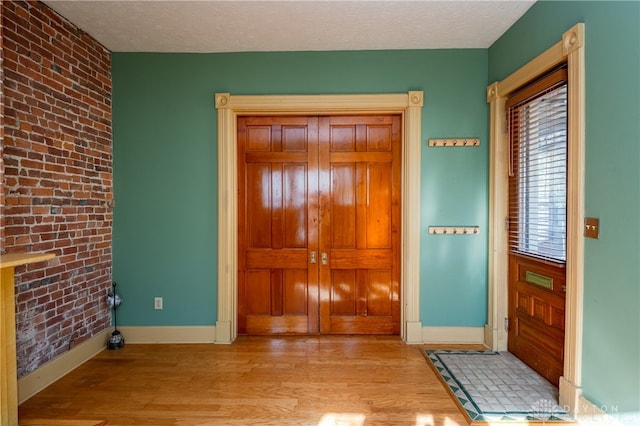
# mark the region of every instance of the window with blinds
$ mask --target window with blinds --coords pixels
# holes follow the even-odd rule
[[[509,194],[509,252],[527,255],[564,264],[566,259],[567,115],[567,68],[560,68],[513,94],[506,103],[509,120],[510,145]]]

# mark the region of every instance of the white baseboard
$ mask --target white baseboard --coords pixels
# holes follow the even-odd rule
[[[575,416],[578,412],[580,403],[579,400],[581,396],[581,388],[576,386],[568,380],[563,376],[561,376],[559,382],[559,405],[562,407],[568,412]]]
[[[484,344],[485,336],[485,331],[484,327],[422,327],[422,339],[423,343],[427,343],[442,344],[446,343],[453,344]]]
[[[494,351],[508,351],[508,336],[506,331],[502,329],[498,328],[493,328],[488,324],[484,326],[484,344],[489,348]]]
[[[234,339],[233,335],[238,334],[233,332],[232,331],[232,325],[231,321],[217,321],[215,329],[215,336],[216,343],[223,344],[228,344],[232,343]]]
[[[118,328],[122,334],[126,343],[138,344],[153,343],[169,343],[173,344],[188,343],[214,343],[216,340],[216,326],[123,326]]]
[[[496,351],[498,346],[497,339],[497,329],[493,329],[490,325],[485,325],[484,330],[484,344],[490,349]]]
[[[20,404],[84,363],[106,348],[106,344],[113,329],[109,328],[45,364],[28,374],[18,380],[18,403]]]
[[[404,337],[405,343],[410,344],[421,344],[423,340],[422,337],[422,323],[419,321],[406,321],[406,333]]]

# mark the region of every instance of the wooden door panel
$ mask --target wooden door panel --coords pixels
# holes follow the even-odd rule
[[[367,152],[371,153],[377,151],[388,152],[392,152],[392,144],[393,136],[391,126],[383,125],[378,126],[374,125],[367,125]]]
[[[307,133],[308,129],[306,125],[297,126],[293,125],[286,125],[281,127],[282,143],[282,151],[285,152],[296,152],[294,151],[307,152],[308,147],[307,140]]]
[[[357,158],[359,162],[368,163],[390,163],[394,159],[393,153],[389,152],[358,152]],[[332,164],[348,163],[354,161],[354,157],[353,153],[339,152],[335,153],[331,153],[330,158]]]
[[[291,248],[306,248],[308,240],[307,233],[308,214],[307,185],[308,187],[307,178],[308,171],[306,165],[294,164],[285,164],[283,180],[284,185],[282,201],[283,219],[282,223],[284,240],[284,247]]]
[[[393,335],[399,333],[396,321],[392,317],[384,316],[377,317],[371,316],[346,316],[331,315],[323,326],[330,330],[329,334],[357,334],[380,335]],[[393,309],[399,309],[399,303],[394,301],[393,305]]]
[[[371,270],[334,270],[332,274],[331,297],[331,314],[337,316],[343,315],[350,316],[392,316],[392,293],[391,288],[392,284],[391,275],[388,270],[379,271]]]
[[[511,254],[509,258],[509,316],[510,320],[508,349],[548,380],[557,386],[563,372],[564,354],[565,287],[565,266],[521,255]]]
[[[246,311],[248,315],[270,315],[271,309],[271,275],[271,270],[248,270],[246,273],[246,280],[251,283],[250,289],[252,296],[246,300]]]
[[[354,270],[332,270],[331,299],[331,314],[337,316],[343,315],[352,316],[392,316],[392,285],[391,274],[389,270],[375,271],[377,270],[352,269]]]
[[[351,121],[350,123],[346,122],[342,125],[335,123],[331,129],[331,138],[329,139],[323,138],[323,142],[328,143],[329,147],[331,153],[344,152],[350,153],[356,150],[356,129],[357,121]]]
[[[283,305],[283,296],[284,291],[283,286],[283,269],[272,269],[270,274],[271,278],[269,299],[271,302],[270,310],[267,315],[274,316],[281,316],[284,314]]]
[[[393,236],[391,224],[392,206],[392,164],[369,164],[367,170],[367,196],[368,211],[366,217],[366,247],[370,249],[380,248],[381,249],[388,249],[392,247],[392,238]]]
[[[256,248],[271,248],[271,217],[272,213],[271,184],[271,165],[263,163],[259,164],[255,164],[246,165],[246,178],[247,182],[252,182],[252,185],[248,185],[245,191],[246,196],[245,200],[246,210],[253,213],[246,216],[247,232],[247,247]]]
[[[367,274],[366,288],[367,292],[367,315],[372,316],[392,316],[392,308],[393,294],[391,274],[390,270],[369,270]]]
[[[271,268],[280,269],[288,268],[299,269],[303,269],[307,267],[308,259],[307,251],[299,249],[282,249],[277,251],[268,249],[246,249],[245,264],[247,269]]]
[[[331,312],[335,315],[345,315],[352,316],[356,315],[356,297],[357,291],[356,270],[337,270],[332,272],[331,299]]]
[[[509,344],[509,351],[515,354],[538,373],[558,387],[559,379],[563,373],[563,349],[559,348],[554,340],[550,339],[548,334],[543,329],[539,329],[524,321],[517,321],[514,325],[515,331],[519,337],[518,339],[510,339]]]
[[[259,335],[292,334],[309,334],[309,324],[306,316],[264,316],[246,316],[246,326],[247,332],[242,334]]]
[[[288,269],[284,271],[283,284],[283,313],[287,315],[306,315],[308,307],[307,304],[308,297],[307,292],[308,292],[307,283],[308,279],[307,274],[307,269]]]
[[[247,281],[251,283],[250,288],[253,296],[247,299],[246,315],[264,315],[271,316],[294,315],[307,315],[307,269],[263,269],[261,270],[246,270]]]
[[[368,269],[383,268],[389,270],[393,268],[394,256],[393,250],[389,249],[336,249],[330,251],[330,266],[332,270],[353,268],[360,269]]]
[[[310,155],[306,153],[288,152],[286,153],[282,152],[266,153],[252,152],[248,152],[244,155],[248,163],[256,163],[265,162],[282,163],[286,162],[293,163],[302,163],[306,162]]]
[[[320,246],[323,253],[329,253],[328,265],[320,265],[321,302],[320,306],[321,328],[322,333],[351,334],[395,334],[399,332],[399,232],[400,168],[400,118],[392,116],[371,116],[367,117],[322,117],[320,124],[320,139],[329,143],[320,145],[320,169],[327,171],[320,173],[321,205],[326,206],[322,213]]]
[[[254,152],[271,152],[272,136],[272,130],[271,126],[267,124],[263,125],[258,125],[254,124],[242,130],[246,131],[246,142],[244,151],[247,153]]]
[[[522,321],[518,321],[516,324],[516,331],[518,335],[523,341],[522,343],[542,350],[551,356],[551,358],[561,361],[562,359],[562,347],[557,345],[557,338],[562,334],[554,333],[549,333],[545,328],[534,322]]]
[[[239,208],[238,332],[244,334],[315,333],[318,329],[317,265],[309,263],[309,250],[317,248],[317,175],[317,128],[317,118],[301,117],[242,117],[238,119]]]
[[[332,186],[330,202],[331,203],[330,210],[332,225],[330,247],[335,249],[344,248],[355,248],[356,240],[356,168],[354,163],[342,163],[331,168],[331,172]]]
[[[516,312],[519,316],[525,316],[529,319],[539,321],[546,326],[556,329],[560,332],[564,332],[564,300],[560,297],[548,295],[545,290],[537,288],[523,281],[518,281],[515,290],[517,292],[518,298],[516,305]]]

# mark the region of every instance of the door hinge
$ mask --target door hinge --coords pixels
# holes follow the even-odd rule
[[[509,324],[509,320],[508,318],[504,318],[504,328],[505,332],[508,332],[510,327]]]
[[[505,225],[505,231],[509,231],[510,221],[509,217],[507,217],[509,216],[505,217],[504,221]]]

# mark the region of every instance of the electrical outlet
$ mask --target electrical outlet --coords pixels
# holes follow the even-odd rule
[[[155,297],[154,300],[154,309],[157,310],[162,310],[163,308],[163,298],[161,297]]]

